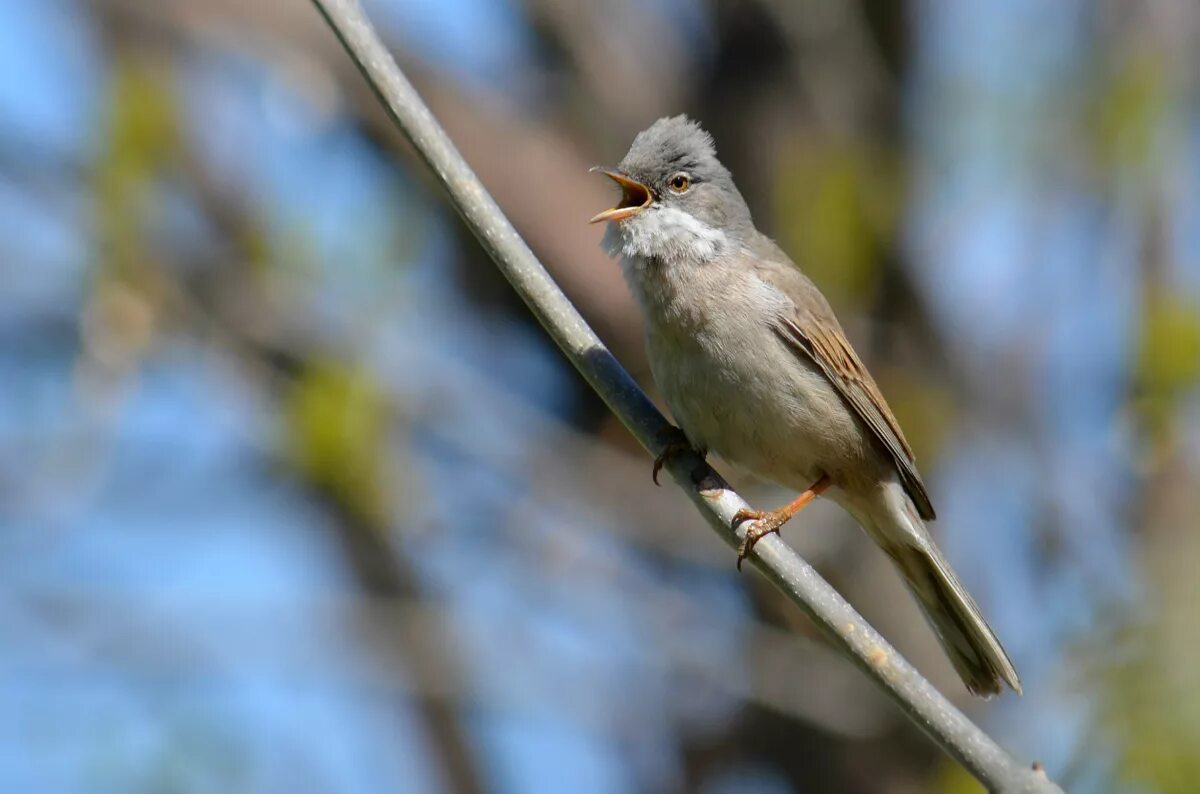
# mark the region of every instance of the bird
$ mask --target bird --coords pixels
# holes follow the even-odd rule
[[[618,167],[593,167],[621,187],[620,202],[589,220],[607,225],[601,245],[617,261],[645,320],[646,346],[652,375],[681,432],[655,461],[654,478],[665,460],[690,448],[703,458],[713,451],[730,463],[800,494],[791,503],[772,511],[741,510],[734,518],[734,527],[750,520],[738,553],[738,568],[760,538],[776,531],[820,494],[844,508],[893,562],[969,692],[986,698],[1001,692],[1005,684],[1020,695],[1021,681],[1000,641],[934,541],[926,525],[936,514],[907,440],[876,383],[849,342],[827,299],[771,238],[759,232],[729,170],[718,160],[713,138],[696,122],[683,115],[661,118],[636,136]]]

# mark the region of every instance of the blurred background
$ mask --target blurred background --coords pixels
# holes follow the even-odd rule
[[[0,742],[0,790],[30,792],[967,792],[979,790],[755,573],[736,575],[732,557],[674,488],[650,484],[650,461],[562,360],[462,226],[307,0],[0,0]],[[688,111],[711,131],[759,222],[826,291],[912,440],[940,515],[934,532],[1013,655],[1026,693],[985,702],[967,696],[884,556],[831,504],[817,504],[783,533],[924,672],[1019,758],[1040,760],[1069,791],[1189,792],[1200,778],[1200,631],[1193,612],[1200,590],[1200,6],[1174,0],[869,2],[829,0],[375,0],[365,5],[396,56],[504,209],[620,359],[650,388],[636,311],[588,216],[612,204],[613,188],[586,168],[619,160],[636,132],[660,116]],[[739,480],[754,503],[771,506],[787,495]]]

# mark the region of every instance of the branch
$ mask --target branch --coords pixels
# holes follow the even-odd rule
[[[495,263],[567,357],[634,436],[652,455],[661,452],[668,423],[589,327],[547,273],[453,145],[378,38],[356,0],[313,0],[402,131],[446,188],[455,207]],[[1061,790],[1042,773],[1020,764],[958,710],[883,639],[818,573],[778,537],[770,534],[755,545],[753,561],[781,591],[803,609],[844,652],[947,752],[994,792],[1056,792]],[[705,463],[692,454],[671,460],[669,471],[720,537],[735,548],[745,530],[731,530],[732,516],[747,504]]]

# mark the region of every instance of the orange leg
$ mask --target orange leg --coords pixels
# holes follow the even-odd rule
[[[748,528],[737,552],[737,568],[740,572],[742,562],[749,554],[757,542],[766,535],[779,532],[781,527],[830,486],[831,482],[827,475],[823,475],[820,479],[790,503],[778,509],[767,512],[743,509],[733,516],[733,524],[735,528],[745,521],[752,520],[756,523]]]

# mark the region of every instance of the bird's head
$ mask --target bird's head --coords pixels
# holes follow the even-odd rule
[[[666,260],[688,257],[704,261],[738,240],[753,228],[747,206],[726,168],[718,161],[711,136],[695,122],[682,115],[661,119],[637,135],[628,153],[616,168],[597,167],[593,169],[609,177],[621,188],[622,196],[617,205],[594,216],[590,222],[611,222],[605,245],[624,254]]]

